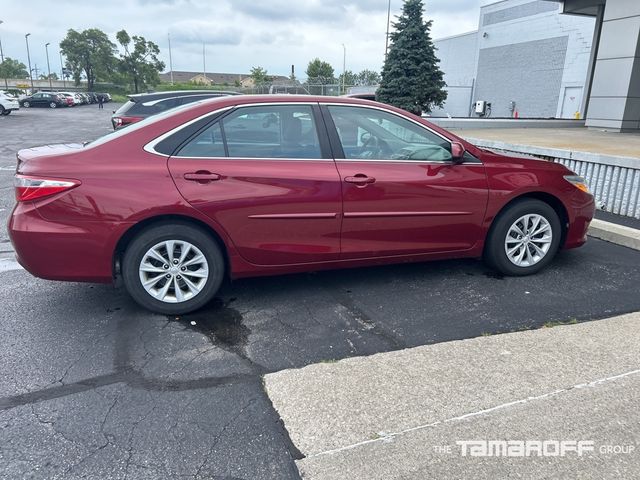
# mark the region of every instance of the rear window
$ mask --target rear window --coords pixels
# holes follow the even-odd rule
[[[130,100],[123,104],[117,111],[116,109],[115,115],[123,115],[129,111],[132,107],[136,105],[136,103]]]

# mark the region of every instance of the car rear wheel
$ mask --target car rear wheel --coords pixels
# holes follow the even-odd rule
[[[10,114],[11,112],[11,110],[2,110],[4,111],[0,111],[0,114],[4,116],[6,116]]]
[[[221,250],[213,239],[204,230],[187,224],[162,224],[145,229],[132,241],[126,250],[122,264],[123,279],[127,290],[134,300],[144,307],[158,313],[173,315],[184,314],[201,308],[211,300],[218,290],[224,277],[225,266]]]
[[[26,101],[24,102],[23,103],[23,107],[28,108],[30,107],[30,102]]]
[[[539,271],[551,262],[559,247],[561,236],[561,225],[557,214],[551,206],[541,201],[533,199],[526,199],[517,202],[510,206],[497,217],[487,238],[487,243],[485,249],[485,259],[489,265],[503,274],[513,276],[520,276],[532,274]]]
[[[49,106],[51,106],[49,107],[53,109],[57,108],[57,104],[54,102],[50,102]]]

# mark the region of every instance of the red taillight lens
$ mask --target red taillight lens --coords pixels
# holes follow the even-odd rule
[[[81,184],[76,180],[43,178],[20,175],[16,175],[14,181],[16,200],[20,202],[34,200],[42,198],[69,190]]]

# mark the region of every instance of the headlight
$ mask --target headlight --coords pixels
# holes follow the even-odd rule
[[[585,179],[583,177],[576,175],[567,175],[563,178],[580,190],[586,193],[590,193],[589,188],[587,184]]]

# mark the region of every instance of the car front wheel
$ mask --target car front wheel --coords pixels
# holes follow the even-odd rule
[[[527,199],[516,202],[498,216],[488,236],[485,251],[485,259],[489,265],[503,274],[513,276],[520,276],[532,274],[539,271],[551,262],[559,247],[561,236],[561,225],[557,214],[551,206],[541,201],[533,199]]]
[[[28,108],[30,107],[30,102],[26,101],[23,103],[23,107]]]
[[[54,109],[57,108],[57,104],[54,102],[52,102],[49,104],[50,108]]]
[[[122,268],[123,279],[127,290],[134,300],[147,309],[158,313],[172,315],[184,314],[201,308],[211,300],[218,290],[224,277],[225,266],[221,250],[213,239],[203,229],[187,224],[160,224],[144,230],[130,243],[123,257]]]

